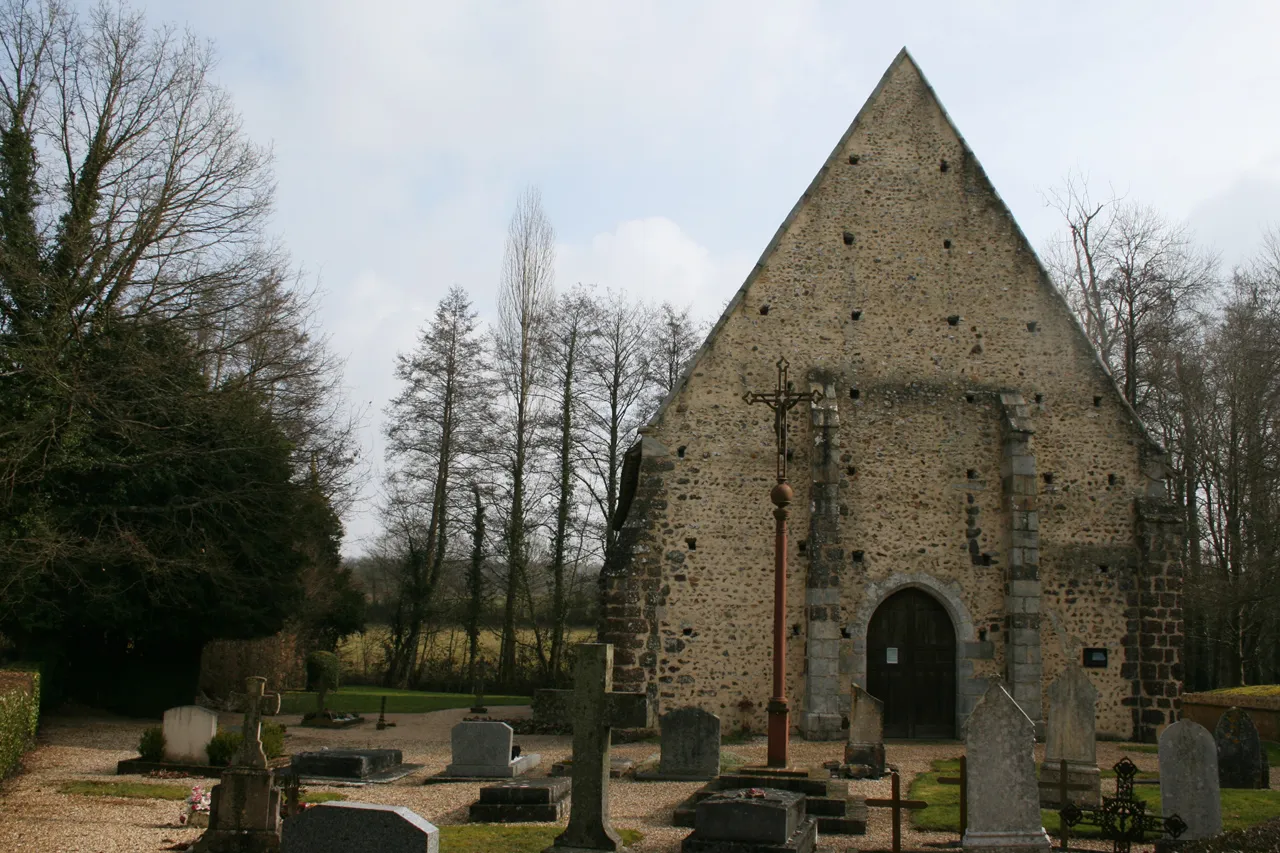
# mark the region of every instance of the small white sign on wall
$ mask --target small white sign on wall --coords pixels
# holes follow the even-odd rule
[[[888,647],[886,650],[886,664],[898,664],[898,649],[895,647]]]

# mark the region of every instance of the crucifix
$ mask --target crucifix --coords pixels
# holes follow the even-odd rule
[[[818,402],[823,398],[820,391],[796,393],[788,378],[789,363],[782,357],[777,363],[777,383],[774,391],[765,393],[747,392],[742,398],[748,404],[763,402],[774,411],[777,458],[776,463],[777,482],[770,492],[770,499],[774,505],[775,533],[774,619],[773,632],[773,694],[768,703],[768,733],[767,766],[785,768],[788,764],[789,708],[785,693],[785,621],[786,617],[787,529],[788,508],[794,493],[787,480],[788,412],[803,401]]]
[[[622,840],[610,823],[609,795],[611,727],[646,728],[653,726],[652,706],[644,693],[612,692],[613,646],[608,644],[580,644],[577,648],[573,691],[555,691],[562,694],[571,693],[570,703],[573,731],[571,808],[568,826],[543,853],[578,853],[582,851],[624,851]]]

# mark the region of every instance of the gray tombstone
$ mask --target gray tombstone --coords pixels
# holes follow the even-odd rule
[[[1214,837],[1222,832],[1218,756],[1214,737],[1204,726],[1185,718],[1167,727],[1159,736],[1158,753],[1162,816],[1178,815],[1187,826],[1179,840],[1192,840]]]
[[[663,778],[696,780],[714,778],[720,773],[721,723],[719,717],[696,707],[684,707],[663,715],[659,719],[661,734],[661,754],[658,776]]]
[[[281,853],[353,853],[366,850],[382,853],[439,853],[439,831],[435,826],[405,807],[355,802],[328,802],[307,809],[284,822],[280,848]]]
[[[1041,805],[1048,807],[1059,807],[1059,791],[1048,786],[1058,783],[1063,759],[1067,762],[1067,783],[1072,784],[1089,784],[1089,790],[1068,791],[1068,799],[1078,805],[1097,806],[1100,802],[1100,774],[1096,759],[1096,708],[1098,693],[1082,667],[1070,663],[1048,688],[1049,710],[1046,737],[1045,760],[1041,768],[1041,781],[1046,784],[1041,790]]]
[[[850,707],[848,739],[845,748],[844,764],[847,772],[856,777],[879,777],[885,773],[885,752],[883,736],[883,703],[855,683],[851,685]]]
[[[518,776],[537,766],[540,760],[539,754],[530,754],[512,758],[513,729],[506,723],[497,721],[466,721],[455,725],[451,731],[452,763],[446,767],[445,775],[459,777],[494,778],[509,778]]]
[[[206,748],[217,732],[217,714],[209,709],[192,705],[171,708],[165,711],[163,718],[163,732],[165,741],[164,760],[168,762],[198,765],[207,765],[209,761]]]
[[[1246,711],[1233,706],[1225,712],[1219,720],[1214,732],[1217,752],[1219,781],[1220,788],[1266,789],[1270,787],[1268,762],[1256,726]]]
[[[1026,853],[1050,850],[1050,841],[1041,822],[1035,760],[1035,724],[1001,685],[996,683],[989,689],[967,719],[965,734],[967,762],[967,828],[962,840],[964,850],[985,853]]]

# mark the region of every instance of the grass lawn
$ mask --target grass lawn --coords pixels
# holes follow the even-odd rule
[[[931,803],[928,808],[912,812],[913,824],[917,829],[959,833],[959,787],[952,785],[941,785],[936,780],[942,775],[954,776],[958,771],[958,760],[933,761],[933,773],[918,775],[911,785],[909,797]],[[1243,829],[1280,816],[1280,791],[1227,789],[1221,792],[1223,830]],[[1134,788],[1136,796],[1147,802],[1149,813],[1160,814],[1160,793],[1157,785],[1139,785]],[[1043,826],[1056,839],[1059,827],[1057,811],[1041,810]],[[1077,826],[1072,832],[1073,837],[1098,837],[1097,827]],[[1114,783],[1103,782],[1103,793],[1114,792]]]
[[[1216,689],[1206,692],[1212,695],[1254,697],[1280,697],[1280,684],[1273,684],[1269,685],[1255,685]]]
[[[559,826],[522,826],[506,824],[468,824],[440,827],[440,853],[538,853],[552,844],[556,836],[565,830]],[[616,829],[625,845],[629,846],[644,837],[640,832],[628,829]]]
[[[379,712],[381,697],[387,696],[387,713],[422,713],[446,709],[471,707],[474,703],[474,694],[437,693],[358,685],[346,687],[328,694],[326,700],[329,710],[375,715]],[[281,714],[299,714],[316,709],[316,692],[285,692],[281,698]],[[532,701],[528,696],[484,695],[485,706],[526,705]]]
[[[104,782],[98,781],[78,781],[64,784],[58,789],[60,793],[81,795],[183,801],[190,795],[192,786],[183,784],[163,783],[150,783],[123,781]],[[318,803],[346,799],[344,794],[329,792],[310,792],[302,795],[299,800],[304,803]]]

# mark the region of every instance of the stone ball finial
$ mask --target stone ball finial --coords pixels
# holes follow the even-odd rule
[[[792,501],[794,494],[792,487],[785,481],[776,484],[771,491],[770,498],[773,504],[780,507],[787,506]]]

